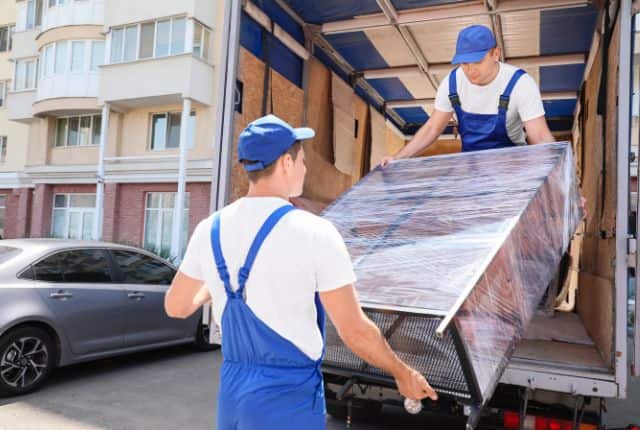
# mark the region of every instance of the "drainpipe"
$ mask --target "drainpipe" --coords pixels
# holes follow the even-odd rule
[[[93,240],[102,240],[103,234],[104,208],[104,182],[105,170],[104,161],[108,136],[110,108],[108,103],[105,103],[102,108],[101,127],[101,131],[99,145],[99,150],[97,171],[96,198],[96,215],[93,230]]]
[[[187,144],[188,128],[191,110],[191,100],[188,98],[184,98],[180,126],[179,155],[178,184],[176,197],[174,203],[174,208],[172,228],[171,253],[171,260],[177,263],[182,259],[181,250],[183,227],[185,222],[184,217],[184,213],[186,189],[186,172]]]

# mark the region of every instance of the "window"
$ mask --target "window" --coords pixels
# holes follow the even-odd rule
[[[64,5],[66,2],[66,0],[49,0],[48,4],[50,8],[51,7],[56,7],[54,6]]]
[[[0,195],[0,239],[4,239],[4,227],[6,208],[6,195]],[[4,248],[5,247],[0,247],[0,249]],[[2,258],[0,258],[0,261],[2,261]]]
[[[84,61],[85,41],[73,41],[72,44],[71,69],[72,72],[79,72],[84,70]]]
[[[4,163],[6,162],[7,148],[7,143],[8,139],[7,136],[0,136],[0,163]]]
[[[42,74],[47,77],[54,75],[54,43],[45,48],[43,56]]]
[[[151,135],[151,150],[157,150],[179,148],[179,140],[181,121],[181,112],[169,112],[167,113],[152,114]],[[193,148],[194,144],[195,130],[195,112],[191,112],[187,133],[187,148]]]
[[[57,253],[42,260],[34,265],[33,268],[35,279],[40,281],[55,282],[63,282],[62,267],[64,257],[62,253]]]
[[[8,84],[8,81],[4,80],[6,81],[0,81],[0,107],[4,107],[5,105],[6,96]]]
[[[65,73],[67,69],[67,42],[65,41],[63,42],[57,42],[55,45],[55,61],[54,70],[55,74]]]
[[[112,281],[111,274],[108,261],[102,249],[86,249],[84,250],[78,250],[59,252],[48,257],[33,265],[33,270],[36,280],[52,282],[79,283],[103,283]]]
[[[177,17],[112,29],[111,42],[110,62],[115,63],[155,57],[161,57],[183,53],[185,49],[186,27],[186,17]]]
[[[175,275],[175,270],[168,265],[158,260],[137,252],[120,250],[112,250],[111,253],[123,276],[122,282],[130,284],[147,284],[170,285]]]
[[[139,58],[149,58],[153,56],[154,46],[155,23],[145,23],[141,25],[140,49],[139,50]]]
[[[52,220],[52,236],[58,238],[85,239],[92,239],[95,209],[95,194],[56,194],[54,197],[54,204]]]
[[[143,245],[145,249],[166,258],[170,256],[171,241],[173,214],[174,204],[176,193],[170,192],[152,192],[146,194],[145,213],[145,221]],[[185,202],[183,230],[182,234],[183,242],[181,245],[182,251],[186,247],[188,231],[189,197],[189,193],[186,193]]]
[[[42,19],[42,0],[27,0],[27,16],[26,29],[32,29],[41,25]]]
[[[4,52],[12,50],[12,39],[14,30],[14,26],[0,26],[0,52]]]
[[[171,30],[172,37],[171,50],[171,54],[180,54],[184,52],[185,48],[186,22],[185,18],[178,18],[172,20],[172,32]]]
[[[209,48],[209,43],[210,31],[200,23],[194,21],[194,26],[193,53],[195,56],[207,59],[209,58],[208,52]]]
[[[35,89],[35,60],[30,60],[17,60],[15,68],[15,89],[16,91],[20,90]]]
[[[98,145],[101,131],[101,115],[87,115],[83,116],[57,118],[55,145],[56,147],[77,146]]]
[[[131,61],[136,59],[136,51],[138,40],[137,42],[138,26],[130,26],[125,29],[124,55],[123,61]]]
[[[121,62],[123,50],[124,33],[124,29],[115,29],[112,31],[111,46],[111,55],[110,59],[111,63],[116,63]]]
[[[108,261],[103,250],[99,249],[85,249],[81,250],[76,250],[65,252],[62,257],[63,263],[62,269],[64,282],[69,283],[106,283],[112,281],[111,274]]]
[[[92,43],[91,60],[90,71],[98,71],[100,66],[104,64],[104,41],[93,41]]]

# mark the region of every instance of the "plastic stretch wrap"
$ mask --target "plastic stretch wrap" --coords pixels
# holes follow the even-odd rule
[[[377,168],[328,208],[322,216],[333,222],[344,238],[351,255],[358,278],[357,288],[363,307],[371,312],[419,315],[438,320],[441,337],[436,336],[436,329],[424,330],[422,339],[402,330],[409,324],[398,323],[388,338],[399,348],[399,353],[435,380],[438,388],[465,394],[463,390],[448,386],[443,370],[458,366],[464,371],[468,391],[476,403],[483,403],[490,398],[518,342],[522,337],[547,286],[554,276],[561,259],[582,216],[571,148],[567,143],[548,144],[398,161],[383,169]],[[330,326],[325,365],[348,368],[362,373],[381,374],[347,353]],[[460,363],[451,363],[451,353],[441,355],[438,351],[453,351]],[[409,350],[422,352],[410,358]],[[455,348],[445,345],[458,339]]]

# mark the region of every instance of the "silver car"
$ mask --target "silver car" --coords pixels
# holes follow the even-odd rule
[[[47,239],[18,239],[14,240],[0,240],[0,396],[14,395],[29,392],[40,386],[55,367],[143,350],[185,343],[194,343],[201,351],[215,348],[208,341],[208,330],[201,322],[201,311],[187,319],[171,319],[164,312],[164,296],[177,270],[169,263],[146,251],[133,247],[101,242]]]

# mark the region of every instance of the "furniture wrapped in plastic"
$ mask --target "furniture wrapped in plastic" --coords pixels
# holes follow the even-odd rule
[[[364,310],[379,327],[399,356],[422,372],[441,395],[450,395],[478,412],[490,398],[518,342],[522,337],[563,256],[582,217],[571,146],[566,143],[545,144],[396,161],[383,169],[378,167],[324,211],[323,217],[330,220],[345,238],[358,278],[356,286]],[[332,325],[328,323],[324,366],[327,371],[372,380],[393,382],[383,371],[370,367],[344,347]]]

